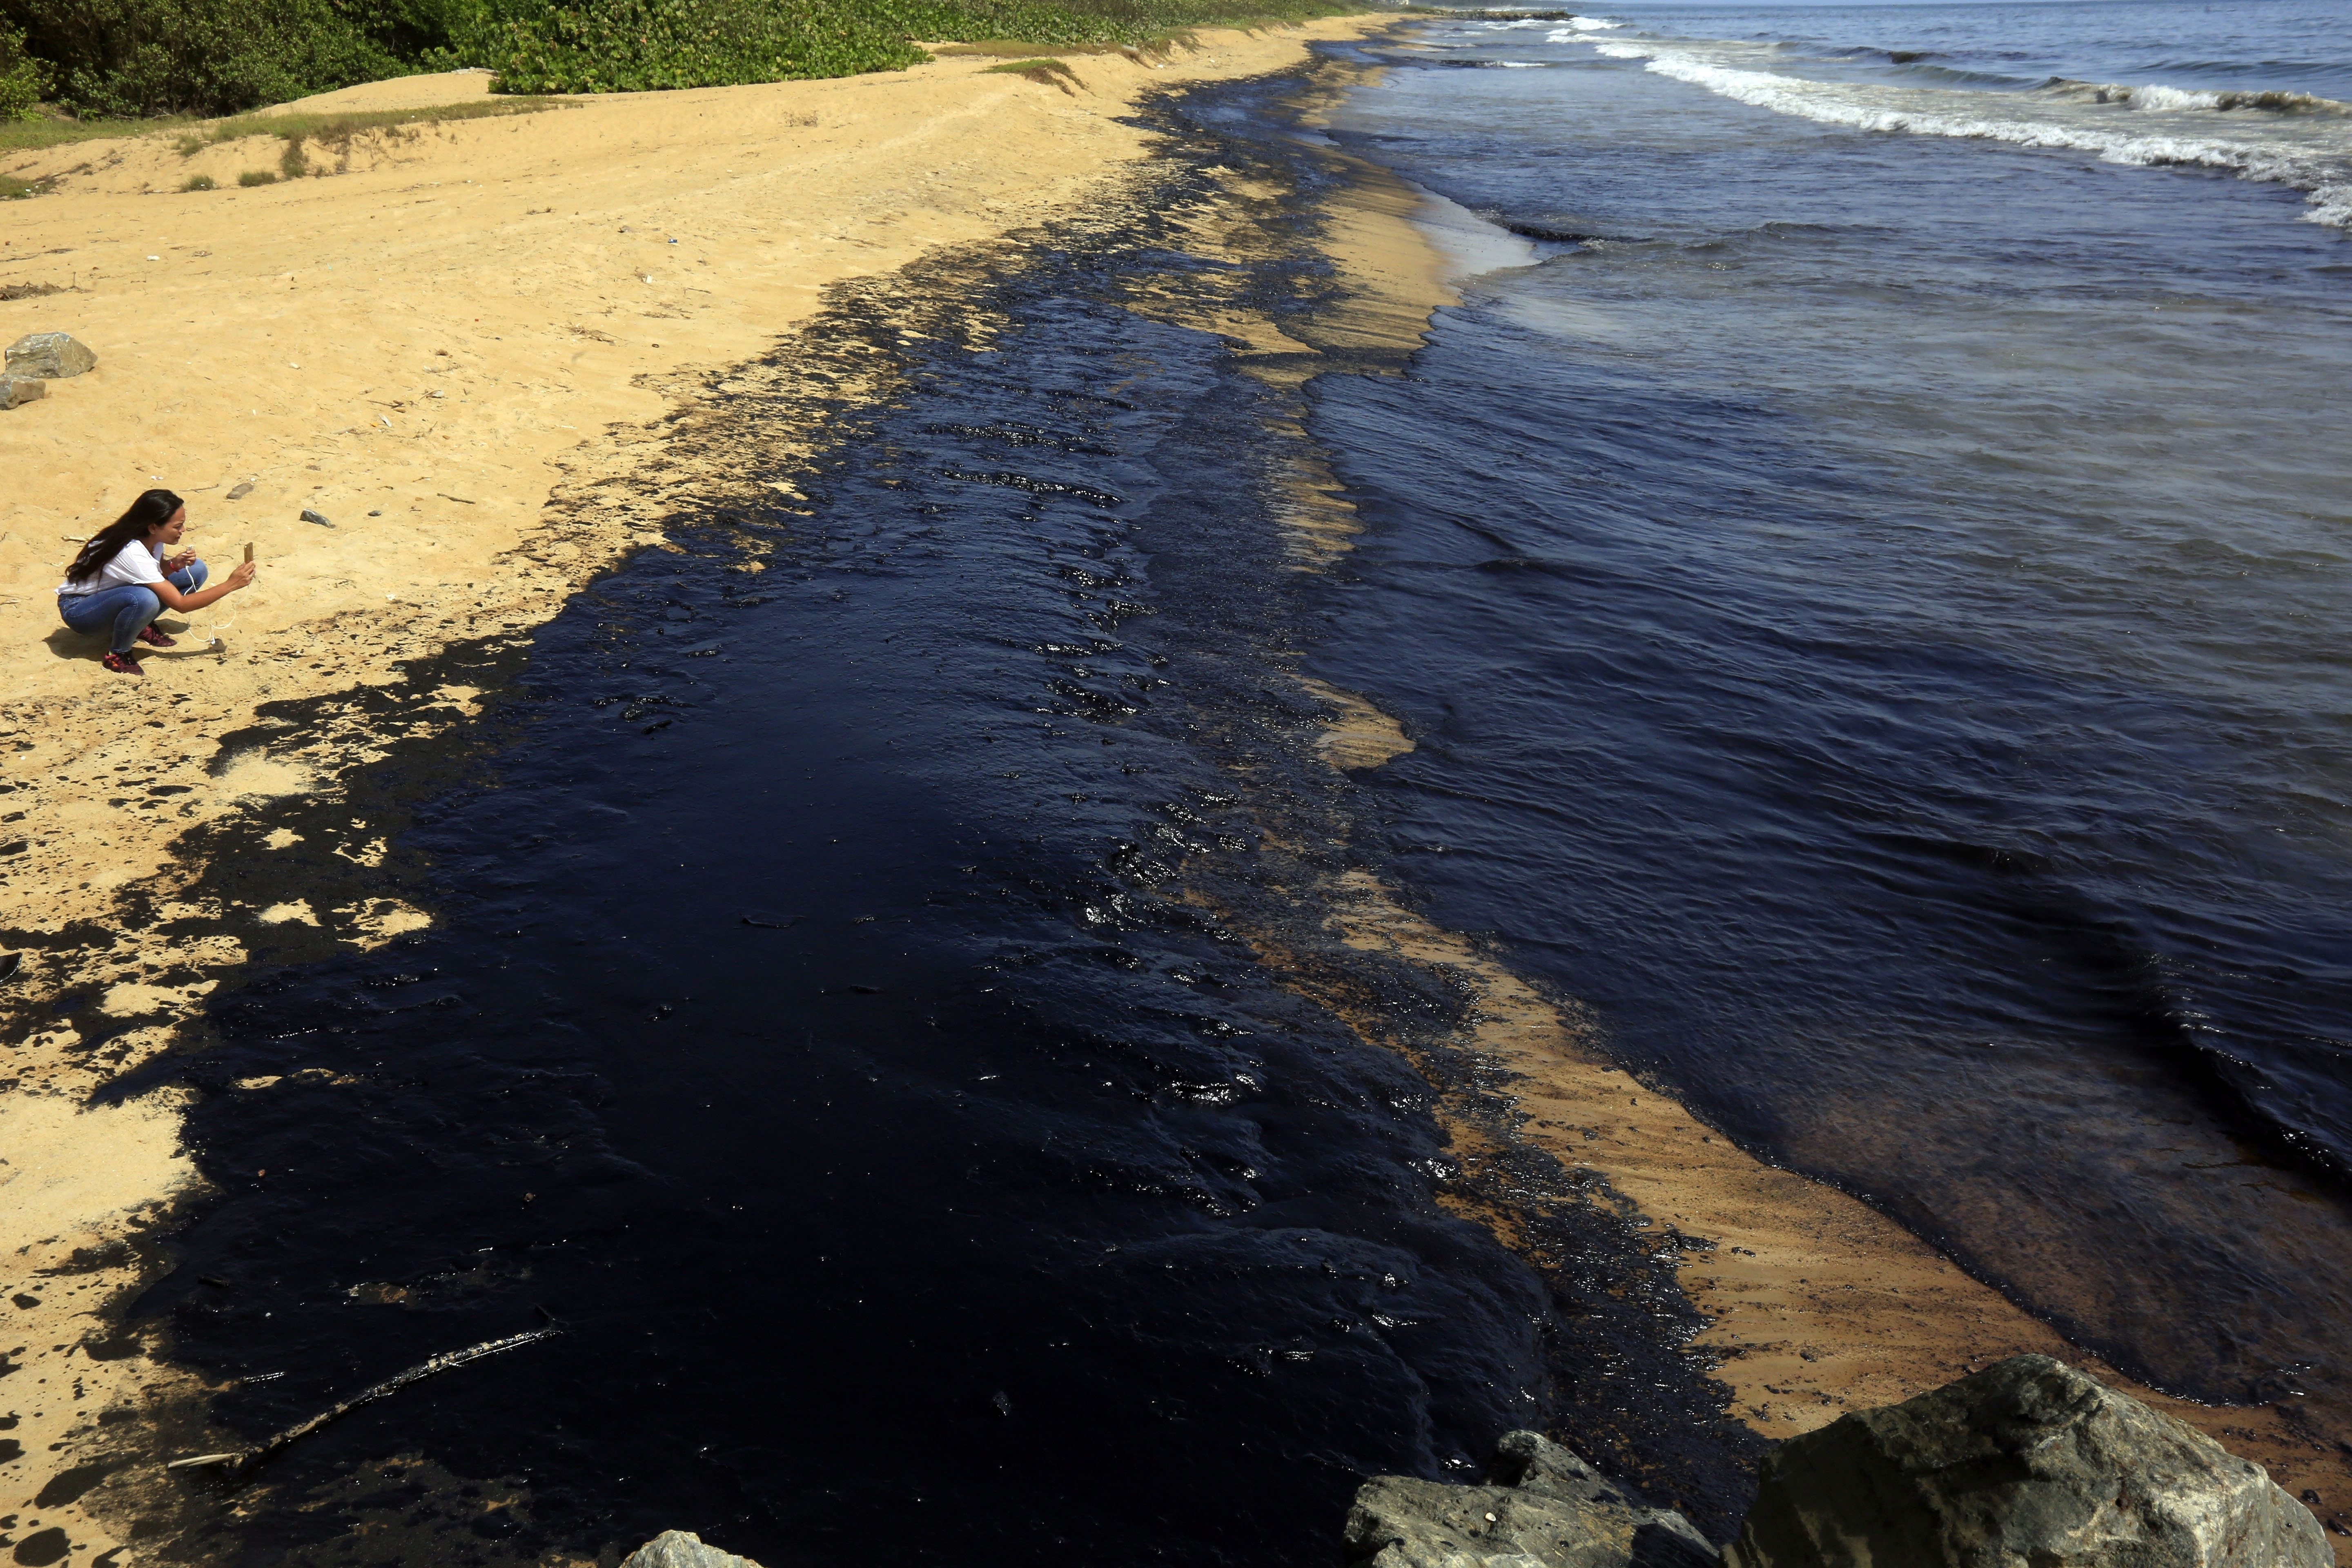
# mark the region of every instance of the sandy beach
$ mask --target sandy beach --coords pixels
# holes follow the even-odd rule
[[[11,209],[0,286],[58,289],[0,302],[0,331],[67,331],[97,351],[100,368],[0,418],[0,449],[18,480],[0,524],[0,607],[11,617],[0,718],[0,950],[21,955],[0,996],[15,1064],[0,1110],[0,1291],[16,1300],[15,1425],[1,1444],[31,1529],[64,1529],[78,1552],[124,1549],[157,1459],[195,1439],[198,1385],[121,1321],[124,1303],[165,1265],[149,1240],[200,1187],[181,1145],[178,1089],[116,1100],[98,1092],[144,1061],[202,1044],[204,1001],[274,931],[363,947],[430,924],[433,912],[395,896],[292,898],[257,908],[198,895],[184,846],[252,801],[303,795],[326,803],[388,743],[469,724],[487,694],[468,685],[412,689],[408,669],[457,642],[521,638],[626,551],[660,545],[661,484],[635,451],[721,377],[815,310],[826,288],[1080,207],[1106,175],[1150,154],[1148,133],[1119,120],[1149,91],[1293,66],[1311,43],[1390,25],[1371,16],[1261,33],[1209,33],[1167,58],[1074,56],[1070,89],[955,55],[904,74],[566,101],[533,112],[392,128],[310,153],[318,176],[240,187],[238,175],[280,166],[282,141],[259,135],[183,153],[167,134],[12,156],[0,171],[56,187]],[[2002,1355],[2036,1350],[2082,1363],[2264,1463],[2290,1491],[2342,1489],[2345,1464],[2330,1436],[2286,1411],[2200,1407],[2137,1388],[1855,1198],[1758,1161],[1601,1057],[1575,1011],[1418,914],[1368,872],[1313,889],[1340,941],[1466,983],[1479,997],[1459,1047],[1509,1075],[1514,1117],[1439,1107],[1470,1173],[1510,1139],[1594,1173],[1660,1230],[1702,1240],[1676,1263],[1737,1416],[1773,1438],[1918,1393]],[[254,588],[161,626],[179,639],[134,681],[99,668],[100,644],[58,626],[51,595],[76,543],[153,484],[188,497],[191,543],[220,572],[250,542],[262,570]],[[1328,240],[1360,301],[1330,341],[1409,349],[1430,311],[1457,298],[1402,186],[1372,180],[1330,210]],[[1335,716],[1325,754],[1335,769],[1373,769],[1412,744],[1392,721],[1350,693],[1311,688]],[[1297,564],[1317,571],[1343,557],[1355,522],[1328,472],[1297,480]],[[353,88],[288,110],[377,110],[484,99],[487,77],[456,73]],[[268,703],[365,695],[341,737],[280,751],[268,741]],[[340,814],[330,852],[363,868],[385,858],[383,825]],[[1211,325],[1298,377],[1297,343],[1240,316]],[[1381,1019],[1349,1017],[1366,1039],[1412,1057],[1419,1044]],[[603,507],[551,506],[556,494],[610,496]]]

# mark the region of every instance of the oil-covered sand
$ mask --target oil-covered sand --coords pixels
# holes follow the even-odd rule
[[[1094,144],[1065,202],[998,243],[978,226],[911,265],[809,294],[802,326],[713,370],[622,390],[624,342],[555,344],[614,356],[601,408],[582,373],[545,405],[608,442],[523,486],[528,422],[481,374],[472,486],[414,492],[415,550],[474,550],[427,620],[349,595],[265,626],[290,658],[157,668],[143,687],[16,717],[58,823],[10,882],[58,899],[9,996],[55,1066],[19,1082],[11,1114],[42,1115],[51,1205],[22,1272],[81,1259],[37,1310],[78,1314],[43,1375],[83,1383],[35,1415],[75,1480],[36,1516],[96,1550],[143,1528],[202,1560],[562,1560],[678,1523],[754,1555],[871,1551],[894,1557],[1158,1546],[1212,1560],[1286,1562],[1331,1539],[1346,1489],[1369,1468],[1465,1472],[1501,1426],[1538,1420],[1723,1531],[1757,1445],[2057,1337],[1854,1200],[1756,1162],[1600,1057],[1579,1010],[1409,910],[1352,832],[1351,777],[1408,744],[1376,709],[1296,675],[1308,585],[1344,564],[1356,521],[1303,425],[1307,377],[1400,373],[1445,283],[1392,181],[1283,139],[1313,84],[1227,90],[1121,125],[1055,91],[996,77],[962,89]],[[161,1458],[250,1441],[425,1354],[552,1321],[563,1335],[401,1396],[310,1441],[241,1491],[159,1474]],[[120,766],[153,790],[146,718],[183,690],[215,728],[175,724],[196,810],[149,828],[173,874],[142,872],[129,840],[71,837],[64,786]],[[2273,1413],[2189,1411],[2296,1485],[2293,1447]],[[509,532],[457,509],[508,462]],[[651,345],[740,306],[638,324]]]

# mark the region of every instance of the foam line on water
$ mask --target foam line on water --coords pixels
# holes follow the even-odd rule
[[[2250,110],[2273,114],[2352,117],[2352,105],[2315,94],[2293,91],[2178,89],[2162,84],[2126,85],[2061,79],[2045,84],[2043,90],[2069,98],[2119,104],[2145,110],[2206,111],[2238,114]]]
[[[1972,103],[1936,107],[1919,103],[1929,92],[1833,83],[1713,63],[1695,52],[1654,43],[1605,41],[1591,46],[1603,58],[1643,60],[1645,69],[1745,103],[1819,122],[1865,131],[1999,141],[2023,147],[2087,152],[2108,163],[2141,166],[2191,165],[2226,170],[2253,181],[2283,184],[2305,194],[2305,221],[2352,228],[2352,148],[2302,151],[2237,141],[1981,111]],[[1980,95],[1935,93],[1937,99],[1964,100]],[[2003,102],[2018,103],[2023,95],[2002,95]]]
[[[1412,216],[1412,223],[1426,235],[1445,260],[1444,275],[1447,282],[1455,283],[1501,269],[1532,265],[1542,259],[1542,253],[1533,242],[1443,196],[1416,187],[1423,205]]]

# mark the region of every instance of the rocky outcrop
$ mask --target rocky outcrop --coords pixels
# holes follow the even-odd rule
[[[12,410],[27,402],[37,400],[47,395],[47,383],[43,380],[12,375],[0,376],[0,410]]]
[[[1757,1502],[1724,1558],[1726,1568],[2328,1568],[2335,1562],[2315,1519],[2254,1464],[2231,1455],[2203,1435],[2048,1357],[2023,1354],[1900,1405],[1848,1414],[1825,1428],[1789,1440],[1764,1463]]]
[[[1517,1431],[1501,1438],[1486,1486],[1465,1487],[1406,1477],[1379,1477],[1360,1487],[1346,1523],[1346,1561],[1368,1568],[1715,1568],[1716,1550],[1676,1511],[1650,1508],[1628,1495],[1572,1453],[1533,1431]]]
[[[2049,1357],[2023,1354],[1900,1405],[1853,1413],[1780,1446],[1763,1464],[1759,1495],[1736,1542],[1720,1552],[1720,1568],[2332,1568],[2335,1560],[2315,1518],[2254,1464],[2232,1455],[2202,1434]],[[1346,1559],[1358,1568],[1717,1568],[1718,1554],[1678,1512],[1645,1507],[1564,1448],[1524,1430],[1502,1438],[1488,1485],[1464,1487],[1402,1477],[1377,1477],[1360,1489],[1345,1526]]]
[[[672,1530],[664,1532],[629,1554],[620,1568],[761,1568],[756,1563],[703,1543],[695,1533]]]
[[[56,379],[79,375],[95,368],[97,357],[89,348],[63,332],[29,333],[6,349],[5,373],[10,378]]]

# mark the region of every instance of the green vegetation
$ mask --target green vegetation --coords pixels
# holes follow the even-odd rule
[[[290,142],[312,141],[341,150],[355,136],[369,132],[435,122],[510,116],[562,107],[557,100],[516,98],[395,110],[251,114],[206,121],[176,137],[176,147],[184,155],[192,155],[207,146],[260,135],[277,136]]]
[[[645,90],[851,74],[912,66],[926,57],[913,43],[1005,41],[1024,47],[1145,47],[1188,27],[1292,21],[1358,9],[1344,0],[0,0],[0,121],[39,114],[42,100],[77,119],[229,115],[365,80],[470,65],[495,70],[502,94]]]
[[[580,7],[555,6],[485,29],[477,41],[480,55],[498,73],[500,91],[596,92],[684,88],[806,77],[828,77],[909,66],[925,58],[900,34],[875,24],[866,6],[842,0],[804,0],[787,6],[772,0],[593,0]]]
[[[43,114],[40,118],[16,121],[0,121],[0,153],[40,150],[58,145],[88,140],[137,136],[171,126],[173,120],[113,121],[102,120],[79,121]]]
[[[1149,47],[1188,26],[1254,26],[1358,10],[1339,0],[496,0],[512,8],[499,21],[466,34],[467,58],[498,72],[500,91],[583,92],[730,84],[811,77],[831,77],[912,65],[925,58],[910,42],[1009,42],[1022,47]]]
[[[213,190],[216,188],[216,183],[211,176],[204,174],[196,174],[189,177],[183,184],[181,188],[184,193],[191,193]]]
[[[353,138],[373,132],[394,132],[423,123],[518,115],[562,106],[554,100],[503,100],[401,110],[246,115],[205,122],[176,136],[176,150],[190,158],[209,146],[268,135],[282,140],[278,173],[249,171],[238,176],[241,184],[250,186],[330,171],[311,165],[308,150],[315,145],[340,158],[347,156]],[[210,176],[195,175],[181,188],[191,191],[214,188]],[[143,127],[116,125],[117,133],[135,133]]]
[[[400,72],[408,67],[335,0],[0,0],[0,22],[21,31],[28,56],[40,67],[47,96],[78,116],[143,117],[163,114],[226,112]]]
[[[0,22],[0,121],[38,119],[43,74],[39,66],[26,51],[22,32]]]
[[[1014,74],[1044,85],[1058,86],[1065,93],[1074,93],[1078,82],[1076,72],[1061,59],[1053,58],[1034,58],[1007,61],[985,68],[985,72]]]

